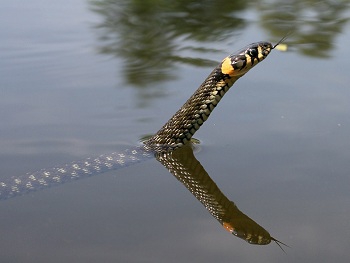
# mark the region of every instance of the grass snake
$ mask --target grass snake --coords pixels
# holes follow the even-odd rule
[[[122,152],[117,152],[100,156],[96,158],[88,158],[84,160],[48,169],[43,169],[33,173],[28,173],[21,176],[14,176],[0,181],[0,200],[22,195],[26,193],[103,173],[109,170],[114,170],[154,157],[168,169],[207,209],[220,223],[226,230],[250,243],[263,245],[275,241],[278,245],[283,243],[275,239],[263,228],[243,213],[225,196],[211,179],[204,169],[194,156],[190,146],[192,137],[208,118],[221,99],[234,83],[256,65],[265,59],[275,47],[281,43],[283,39],[275,45],[268,42],[261,42],[253,43],[225,58],[209,75],[190,98],[186,102],[155,135],[145,141],[143,145],[128,149]]]

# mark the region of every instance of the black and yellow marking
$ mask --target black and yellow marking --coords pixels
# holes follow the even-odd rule
[[[188,143],[194,134],[207,119],[221,99],[233,84],[253,67],[266,58],[273,48],[272,44],[267,42],[254,43],[239,51],[225,58],[212,72],[197,90],[179,110],[175,114],[152,138],[144,143],[149,147],[168,151],[180,147]]]
[[[221,66],[221,70],[222,74],[226,74],[230,76],[231,77],[233,77],[235,74],[235,69],[232,64],[232,60],[230,56],[227,57],[222,61]]]

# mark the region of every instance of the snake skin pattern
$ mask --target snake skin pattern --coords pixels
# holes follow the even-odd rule
[[[4,200],[13,197],[23,195],[23,194],[58,185],[75,180],[84,178],[103,173],[107,171],[119,169],[154,157],[154,152],[149,150],[142,146],[132,148],[118,153],[117,152],[106,155],[102,155],[96,158],[88,158],[79,162],[75,162],[58,167],[47,169],[43,169],[33,173],[28,173],[21,176],[9,178],[0,182],[0,200]]]
[[[22,195],[25,193],[60,184],[81,178],[89,177],[109,170],[116,169],[127,166],[153,156],[155,152],[168,152],[180,147],[189,143],[193,135],[208,118],[211,113],[224,95],[235,82],[252,68],[267,57],[271,50],[275,48],[271,43],[265,42],[258,42],[249,45],[243,49],[225,58],[212,72],[198,89],[189,99],[161,129],[142,146],[134,149],[126,150],[122,153],[115,153],[108,155],[103,155],[94,159],[88,159],[59,167],[26,174],[22,176],[14,177],[0,181],[0,200],[7,199],[11,197]]]
[[[249,45],[243,49],[227,57],[213,70],[202,84],[180,109],[175,114],[146,144],[152,147],[159,145],[165,146],[172,150],[189,143],[192,137],[195,133],[208,118],[211,113],[225,94],[235,82],[252,68],[260,62],[265,59],[274,47],[271,43],[265,42],[258,42]]]

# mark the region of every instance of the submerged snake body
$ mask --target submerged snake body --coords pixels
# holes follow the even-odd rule
[[[189,143],[193,135],[208,118],[211,113],[224,95],[234,83],[254,66],[266,58],[274,47],[271,43],[265,42],[258,42],[252,44],[237,52],[225,58],[211,73],[198,89],[188,100],[162,128],[142,146],[127,150],[121,153],[113,153],[109,155],[103,155],[94,159],[89,159],[55,168],[40,170],[40,171],[19,176],[10,177],[0,182],[0,200],[6,199],[60,184],[80,178],[88,177],[102,173],[108,170],[114,170],[139,162],[144,159],[152,157],[155,153],[171,151]]]
[[[153,158],[154,153],[146,150],[143,146],[125,150],[121,152],[117,152],[100,156],[95,158],[90,158],[58,167],[54,167],[49,169],[43,169],[33,173],[29,173],[16,177],[11,177],[6,180],[0,182],[0,200],[6,199],[45,188],[51,187],[80,179],[103,173],[109,170],[114,170],[129,166],[147,159]]]

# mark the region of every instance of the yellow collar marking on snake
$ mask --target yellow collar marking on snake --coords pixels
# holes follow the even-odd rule
[[[194,134],[207,119],[218,103],[233,84],[241,77],[256,65],[265,59],[275,47],[279,45],[284,40],[282,39],[274,46],[268,42],[261,42],[253,43],[223,59],[223,61],[216,67],[196,91],[165,125],[151,138],[144,143],[155,150],[166,151],[173,150],[188,143]]]
[[[231,63],[231,59],[230,57],[226,57],[222,62],[221,68],[221,72],[224,74],[226,74],[230,76],[230,77],[234,76],[234,73],[235,69],[233,67]]]

